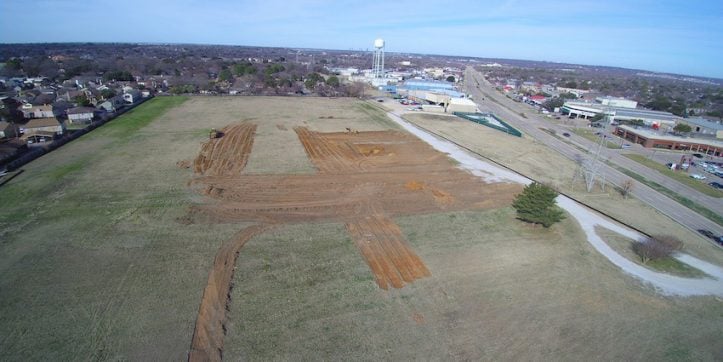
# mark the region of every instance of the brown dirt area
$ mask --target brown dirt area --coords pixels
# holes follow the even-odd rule
[[[241,172],[246,165],[253,143],[253,135],[256,129],[256,125],[248,123],[228,126],[221,130],[219,138],[211,139],[203,145],[199,155],[194,162],[194,172],[205,175],[212,175],[216,176],[237,174]]]
[[[255,221],[261,225],[330,220],[345,222],[348,230],[380,288],[401,288],[407,283],[432,274],[406,241],[399,228],[390,218],[394,216],[424,214],[452,210],[486,209],[508,205],[521,189],[520,185],[504,183],[485,184],[478,178],[454,166],[447,157],[412,135],[398,131],[357,131],[322,133],[298,126],[294,129],[308,156],[319,172],[312,175],[255,175],[242,173],[251,151],[256,125],[246,122],[224,128],[222,137],[205,142],[194,162],[194,170],[198,176],[189,183],[214,202],[192,207],[183,221],[187,223],[226,223]],[[241,246],[252,236],[262,230],[263,225],[243,230],[237,238],[224,244],[217,254],[200,307],[189,360],[221,359],[225,316],[235,261]]]

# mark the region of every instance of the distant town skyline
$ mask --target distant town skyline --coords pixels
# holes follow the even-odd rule
[[[71,0],[3,0],[0,5],[4,20],[0,24],[0,43],[89,42],[189,43],[352,50],[371,49],[375,38],[386,39],[387,51],[415,53],[516,59],[619,67],[723,79],[723,1],[557,1],[462,1],[442,3],[423,0],[417,1],[371,2],[320,0],[287,1],[175,0],[113,2],[108,0],[75,1]]]

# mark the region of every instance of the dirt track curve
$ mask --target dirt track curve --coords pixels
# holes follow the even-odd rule
[[[510,204],[515,194],[521,191],[522,185],[507,183],[481,183],[480,179],[458,168],[444,155],[410,134],[398,131],[318,133],[301,126],[294,129],[308,156],[319,172],[314,175],[250,175],[242,173],[251,151],[256,126],[250,122],[224,127],[221,137],[205,142],[193,164],[196,177],[190,181],[190,186],[209,198],[209,202],[191,207],[183,223],[206,223],[255,222],[259,224],[243,230],[219,249],[203,294],[189,355],[189,361],[221,360],[228,300],[237,254],[246,241],[274,224],[326,221],[343,222],[372,273],[377,284],[382,289],[399,288],[418,279],[430,276],[431,272],[405,239],[400,229],[391,219],[396,216],[434,213],[445,211],[493,208]]]

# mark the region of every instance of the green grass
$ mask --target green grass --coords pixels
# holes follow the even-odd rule
[[[177,107],[187,100],[189,97],[176,96],[171,97],[156,97],[146,102],[127,112],[94,131],[88,134],[97,137],[105,137],[109,136],[123,139],[132,136],[135,132],[144,127],[171,108]]]
[[[652,188],[675,200],[681,204],[698,213],[723,227],[723,217],[715,212],[687,198],[686,198],[671,190],[634,172],[622,167],[609,163],[607,163],[611,166],[630,177]]]
[[[594,134],[592,130],[577,128],[573,128],[571,131],[576,134],[585,138],[593,142],[597,143],[600,141],[600,137]],[[622,147],[616,143],[609,141],[605,141],[604,145],[608,148],[613,149],[619,149]]]
[[[671,274],[692,278],[699,278],[707,276],[705,273],[687,264],[683,263],[672,257],[669,257],[660,259],[648,261],[645,265],[655,270]]]
[[[82,159],[80,160],[74,160],[69,163],[60,165],[53,169],[48,173],[48,177],[53,181],[59,181],[65,177],[69,174],[82,170],[84,166],[88,159]]]
[[[369,119],[382,126],[386,128],[393,129],[399,129],[399,126],[388,118],[386,114],[386,111],[381,108],[375,104],[372,104],[368,102],[362,102],[355,104],[355,108],[360,111],[367,115]]]
[[[686,173],[679,171],[674,171],[663,165],[642,155],[636,154],[622,154],[625,156],[649,168],[656,170],[664,175],[673,179],[709,196],[718,198],[723,197],[723,192],[715,189],[697,180],[693,179]]]

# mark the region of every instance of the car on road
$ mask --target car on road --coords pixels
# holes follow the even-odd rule
[[[563,132],[563,136],[568,137],[570,137],[570,133],[565,132],[564,134]]]
[[[624,149],[630,148],[632,146],[629,144],[623,144],[622,147]]]
[[[723,184],[714,181],[707,184],[717,189],[723,189]]]
[[[698,174],[691,174],[690,177],[698,180],[705,180],[706,178],[705,176]]]
[[[699,153],[695,153],[691,155],[695,157],[698,158],[703,158],[703,155]]]
[[[711,239],[713,239],[717,236],[715,234],[708,230],[702,229],[698,229],[697,231],[704,236],[705,236]]]
[[[723,235],[719,235],[717,236],[712,232],[708,230],[702,229],[698,229],[697,231],[704,236],[711,239],[720,245],[723,245]]]

